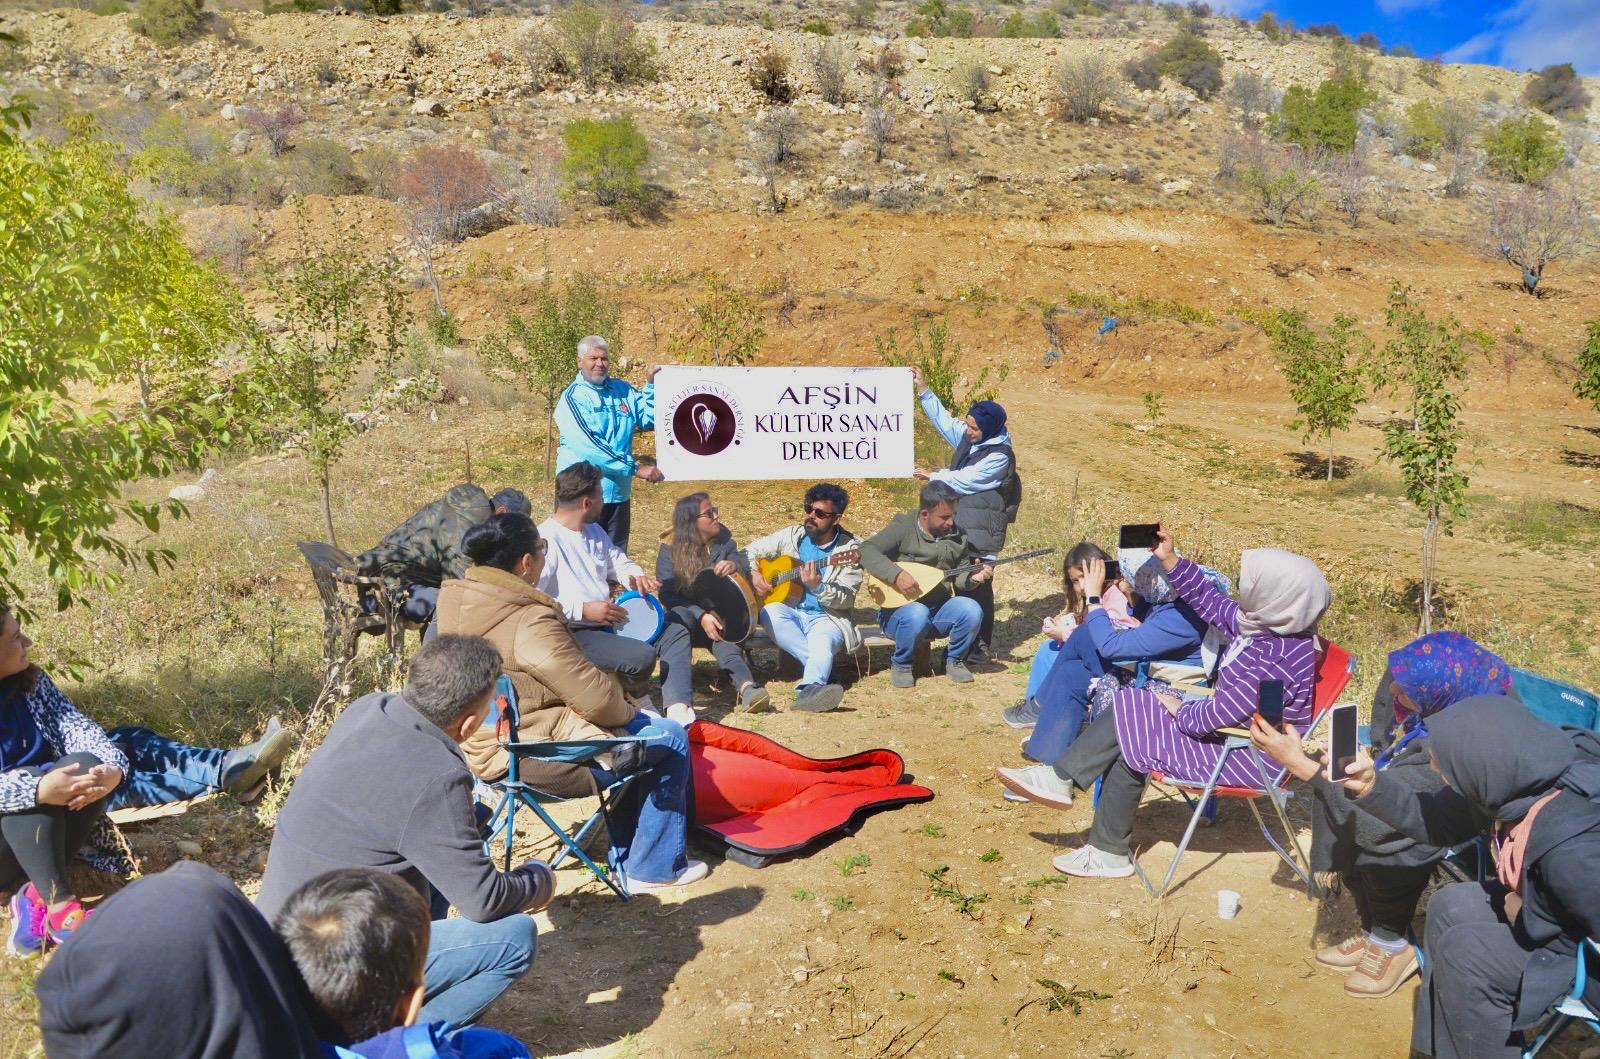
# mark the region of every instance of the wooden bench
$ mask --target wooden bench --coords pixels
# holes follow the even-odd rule
[[[886,635],[878,624],[857,624],[856,629],[860,638],[860,652],[846,652],[855,666],[858,680],[872,674],[871,651],[875,648],[887,648],[892,651],[895,641]],[[758,626],[744,642],[745,648],[763,647],[778,651],[778,647],[768,634],[764,626]],[[862,662],[863,656],[866,662],[864,670]]]

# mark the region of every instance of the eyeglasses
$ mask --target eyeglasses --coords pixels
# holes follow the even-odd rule
[[[809,505],[805,507],[805,512],[813,517],[831,519],[839,517],[839,513],[823,509],[814,505]]]
[[[716,519],[719,515],[719,509],[715,507],[711,507],[700,513],[698,517],[702,519]]]

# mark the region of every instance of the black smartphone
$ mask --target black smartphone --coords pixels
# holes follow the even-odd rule
[[[1327,761],[1328,779],[1334,783],[1346,778],[1346,767],[1355,761],[1358,748],[1358,710],[1356,704],[1343,704],[1332,707],[1329,714],[1330,730],[1329,752]]]
[[[1265,724],[1275,728],[1281,726],[1283,720],[1284,704],[1284,695],[1283,682],[1276,680],[1263,680],[1259,686],[1257,714]]]
[[[1125,524],[1120,526],[1118,543],[1119,550],[1130,549],[1143,549],[1152,550],[1156,547],[1159,524]]]

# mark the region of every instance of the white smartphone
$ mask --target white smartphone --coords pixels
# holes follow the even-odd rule
[[[1358,707],[1354,704],[1340,704],[1332,707],[1329,714],[1330,734],[1327,762],[1327,778],[1332,782],[1338,782],[1346,778],[1346,767],[1355,761],[1358,750]]]

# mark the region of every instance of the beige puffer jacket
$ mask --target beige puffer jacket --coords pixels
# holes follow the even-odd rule
[[[517,735],[518,741],[605,738],[632,720],[635,712],[614,676],[595,668],[571,634],[556,600],[506,571],[484,566],[468,567],[463,578],[444,581],[438,600],[437,613],[440,633],[482,636],[499,650],[517,693],[521,721]],[[482,729],[461,746],[473,773],[489,781],[506,775],[508,754],[496,743],[491,729]],[[553,766],[551,775],[571,778],[580,789],[552,790],[556,794],[575,795],[590,791],[587,770],[580,765]]]

